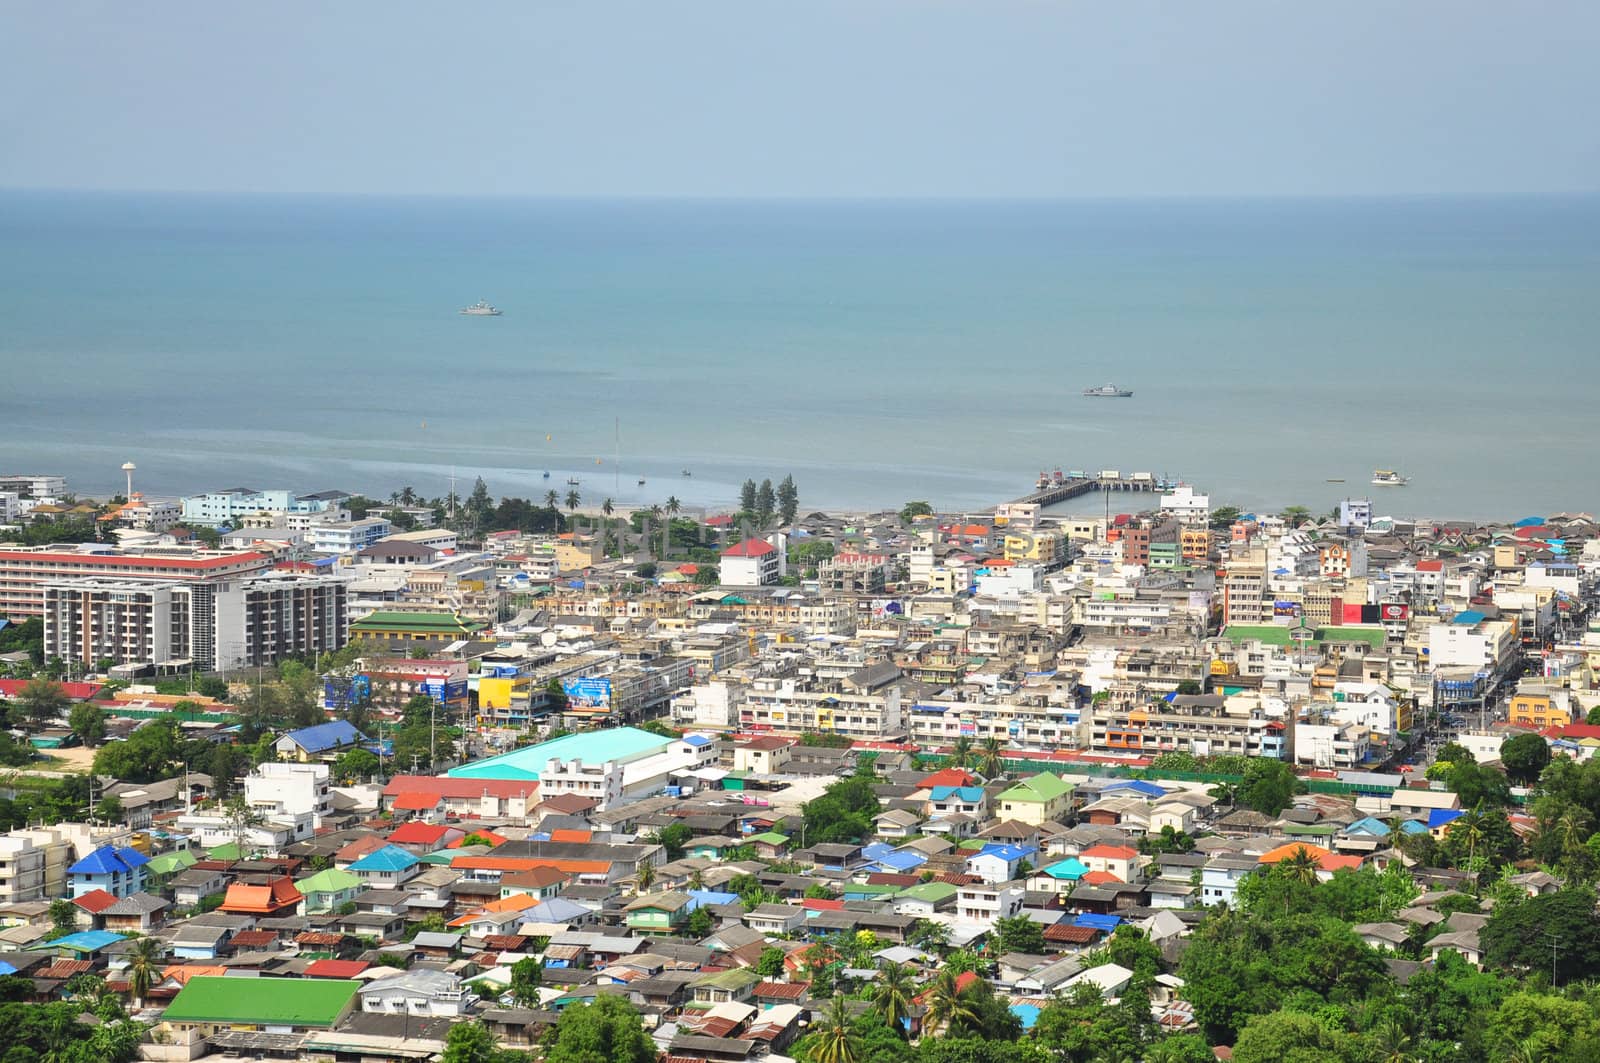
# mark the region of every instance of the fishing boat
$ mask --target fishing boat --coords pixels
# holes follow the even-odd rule
[[[569,477],[565,482],[570,486],[579,486],[582,481],[575,477]]]
[[[692,472],[687,469],[683,469],[681,474],[683,478],[688,478],[692,477]]]
[[[1345,478],[1328,478],[1325,482],[1333,484],[1346,483]]]
[[[460,310],[459,314],[470,316],[500,316],[503,312],[482,299],[477,302]]]
[[[551,474],[547,469],[543,473],[543,479],[547,480],[550,479]]]
[[[1378,469],[1373,472],[1371,484],[1375,486],[1406,486],[1410,480],[1394,470]]]
[[[646,480],[643,476],[637,479],[637,486],[643,486],[646,484]]]
[[[1124,398],[1132,397],[1134,392],[1130,389],[1121,388],[1111,382],[1098,387],[1086,388],[1083,392],[1084,397]]]

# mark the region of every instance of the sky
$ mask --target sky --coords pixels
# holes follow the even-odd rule
[[[1276,0],[580,0],[215,3],[48,2],[0,4],[0,187],[348,194],[762,197],[1097,197],[1556,194],[1594,191],[1600,183],[1600,127],[1589,114],[1600,93],[1600,4],[1592,0],[1426,0],[1301,3]]]

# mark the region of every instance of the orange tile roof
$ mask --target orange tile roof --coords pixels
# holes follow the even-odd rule
[[[175,964],[164,968],[162,978],[175,980],[184,985],[190,978],[198,976],[223,976],[227,974],[227,968],[221,966],[192,964]]]
[[[1279,864],[1294,857],[1298,851],[1303,850],[1315,859],[1322,870],[1331,871],[1342,869],[1359,869],[1362,865],[1362,859],[1357,856],[1347,856],[1333,853],[1329,850],[1302,842],[1290,842],[1261,855],[1258,862],[1262,864]]]
[[[608,873],[613,865],[610,860],[585,860],[550,858],[498,857],[487,855],[479,856],[464,854],[453,858],[450,866],[457,869],[472,870],[524,871],[539,867],[551,867],[573,874],[597,874]]]
[[[275,914],[298,905],[304,897],[287,876],[274,879],[267,885],[251,885],[240,882],[233,883],[229,886],[224,900],[218,909],[225,912],[244,914]]]

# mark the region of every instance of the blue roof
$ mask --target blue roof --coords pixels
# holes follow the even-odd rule
[[[1111,783],[1103,787],[1102,794],[1116,790],[1130,790],[1147,797],[1160,797],[1165,795],[1169,790],[1156,784],[1142,780],[1125,780]]]
[[[397,846],[389,845],[372,852],[349,866],[352,872],[381,871],[400,871],[405,870],[418,863],[420,859],[410,852]]]
[[[924,854],[907,850],[897,850],[884,843],[879,842],[864,847],[862,851],[863,857],[893,871],[905,871],[917,867],[926,862],[927,858]]]
[[[1400,827],[1402,833],[1414,835],[1427,832],[1427,827],[1419,821],[1414,819],[1408,819],[1401,822]]]
[[[733,904],[739,901],[739,894],[708,890],[692,890],[687,892],[691,902],[687,909],[691,912],[701,907],[715,905]]]
[[[1465,625],[1474,625],[1480,623],[1485,620],[1485,615],[1481,612],[1473,610],[1467,610],[1455,614],[1451,621],[1452,624]]]
[[[1431,830],[1445,825],[1464,815],[1464,810],[1456,809],[1434,809],[1429,812],[1427,827]]]
[[[14,966],[1,960],[0,962],[0,976],[15,974],[18,970]],[[2,627],[4,622],[0,622]]]
[[[1540,526],[1546,523],[1544,518],[1531,516],[1522,519],[1514,523],[1512,527],[1531,527]]]
[[[1115,930],[1123,921],[1120,916],[1089,913],[1080,913],[1074,920],[1072,925],[1091,928],[1104,931],[1109,933]]]
[[[32,946],[33,949],[53,949],[62,948],[77,952],[86,953],[94,952],[126,939],[124,935],[102,930],[80,932],[68,935]]]
[[[1390,829],[1386,824],[1374,817],[1369,816],[1351,823],[1345,830],[1347,834],[1367,834],[1382,838],[1390,835]]]
[[[696,747],[703,747],[712,744],[712,739],[699,735],[689,735],[683,740],[689,745]]]
[[[976,856],[992,855],[1008,861],[1015,861],[1020,860],[1037,851],[1034,847],[1015,845],[989,844],[984,846]]]
[[[343,746],[352,745],[364,741],[365,737],[347,721],[337,720],[289,732],[284,737],[293,741],[308,753],[318,753]]]
[[[944,785],[934,787],[930,792],[930,799],[936,801],[948,800],[953,794],[961,802],[974,803],[981,801],[985,795],[982,787],[961,787]]]
[[[149,858],[135,849],[106,845],[97,849],[68,868],[68,874],[98,875],[102,874],[127,873],[149,862]]]

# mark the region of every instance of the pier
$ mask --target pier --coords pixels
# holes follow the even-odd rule
[[[1032,504],[1047,506],[1076,498],[1094,491],[1121,492],[1158,492],[1170,490],[1178,485],[1179,481],[1143,472],[1124,474],[1117,470],[1084,471],[1074,470],[1067,472],[1058,469],[1051,472],[1041,472],[1034,492],[1011,501],[1011,505]]]

